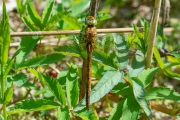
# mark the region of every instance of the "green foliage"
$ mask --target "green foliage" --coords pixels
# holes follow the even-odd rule
[[[78,80],[77,67],[73,65],[71,65],[68,73],[66,77],[66,90],[67,98],[69,105],[69,107],[73,107],[78,103],[79,93]]]
[[[24,23],[28,29],[27,31],[45,31],[57,29],[67,30],[72,29],[78,30],[82,28],[80,35],[78,37],[74,37],[74,43],[70,45],[59,46],[54,48],[54,52],[46,55],[37,56],[29,58],[30,54],[39,41],[45,37],[31,36],[22,37],[22,40],[18,49],[14,54],[12,58],[8,58],[8,52],[10,41],[10,30],[8,21],[8,17],[6,13],[5,3],[3,3],[3,11],[2,20],[0,24],[0,76],[1,84],[0,101],[3,105],[3,116],[0,116],[0,119],[7,118],[8,115],[17,114],[24,112],[41,111],[45,111],[51,109],[57,110],[57,119],[69,120],[79,117],[85,120],[92,120],[103,119],[94,114],[97,111],[93,108],[98,102],[102,104],[107,103],[110,111],[111,103],[117,102],[117,104],[110,112],[110,116],[105,119],[112,120],[135,120],[144,116],[148,118],[152,118],[151,107],[148,102],[156,99],[171,100],[180,103],[180,93],[165,87],[151,87],[155,76],[159,71],[176,80],[180,80],[180,74],[171,71],[172,66],[179,66],[180,56],[179,51],[173,51],[168,53],[178,60],[176,63],[172,63],[163,59],[160,55],[158,49],[165,47],[167,40],[160,26],[158,28],[158,36],[155,49],[154,50],[154,60],[152,64],[152,68],[144,69],[145,59],[148,44],[147,39],[149,29],[149,25],[147,21],[141,21],[145,32],[140,32],[135,24],[133,27],[135,32],[127,37],[121,34],[109,34],[97,39],[97,45],[94,50],[92,56],[93,61],[92,64],[92,77],[97,79],[92,81],[93,85],[90,95],[90,103],[93,107],[88,109],[85,108],[85,97],[79,102],[80,89],[81,70],[82,69],[72,63],[68,65],[69,69],[60,71],[57,78],[51,76],[49,72],[43,71],[39,72],[38,69],[48,67],[48,65],[61,61],[66,56],[80,58],[86,60],[87,54],[84,48],[84,22],[87,15],[83,14],[89,7],[90,0],[64,1],[57,5],[54,4],[54,0],[49,0],[42,13],[42,15],[39,15],[32,3],[33,2],[16,0],[18,9]],[[6,112],[6,105],[12,100],[13,94],[13,85],[26,88],[28,92],[19,102],[10,107],[8,105],[8,109]],[[110,14],[104,13],[98,13],[96,19],[102,21],[111,18]],[[28,75],[20,71],[26,69],[36,77],[33,82],[29,81]],[[35,99],[26,99],[32,89],[36,91],[36,93],[31,95]],[[130,49],[134,48],[135,44],[135,54],[131,56],[129,53]],[[122,5],[126,2],[119,0],[117,7]],[[40,82],[40,83],[43,88],[38,88],[35,84]],[[107,5],[114,2],[109,0],[104,3]],[[179,116],[175,111],[173,115]],[[40,94],[43,98],[39,99]],[[59,38],[63,36],[58,36]]]
[[[60,84],[55,80],[47,75],[42,75],[43,79],[44,79],[45,83],[48,88],[54,95],[62,106],[65,106],[66,104],[65,98],[65,94]]]
[[[107,71],[104,75],[100,80],[96,86],[91,90],[90,97],[91,95],[90,102],[91,104],[98,101],[98,100],[104,96],[118,83],[122,80],[123,75],[124,74],[118,71]],[[85,109],[85,98],[75,107],[74,111],[78,111],[83,109],[84,107]]]
[[[69,110],[68,106],[64,107],[58,107],[58,120],[64,119],[65,120],[70,120],[70,117]]]
[[[18,103],[14,106],[9,108],[8,115],[13,114],[15,114],[25,112],[36,111],[45,110],[57,108],[59,105],[59,104],[51,100],[43,99],[39,99],[33,100],[35,99],[28,99],[30,100],[25,100],[19,103]]]
[[[64,55],[56,53],[52,53],[54,54],[50,54],[43,56],[38,56],[34,58],[30,59],[29,59],[22,64],[21,65],[19,69],[30,67],[35,67],[44,65],[48,65],[59,61],[60,60],[64,58]]]

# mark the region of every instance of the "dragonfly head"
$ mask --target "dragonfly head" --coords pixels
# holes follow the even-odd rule
[[[88,16],[85,22],[86,25],[90,25],[95,26],[97,23],[96,19],[92,16]]]

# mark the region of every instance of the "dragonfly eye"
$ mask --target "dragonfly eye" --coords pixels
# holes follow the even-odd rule
[[[94,25],[94,27],[97,23],[97,22],[94,18],[93,16],[88,16],[88,17],[85,22],[86,25]]]

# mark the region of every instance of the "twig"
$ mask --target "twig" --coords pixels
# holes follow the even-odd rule
[[[80,33],[80,30],[59,30],[55,31],[42,31],[26,32],[11,32],[11,36],[13,37],[22,36],[43,36],[58,35],[75,35]],[[113,28],[109,29],[97,29],[97,33],[112,33],[127,32],[132,32],[134,31],[133,28]],[[143,27],[142,29],[140,26],[139,31],[143,31]]]
[[[156,0],[155,3],[155,5],[152,18],[150,26],[150,28],[147,40],[148,40],[148,45],[146,57],[145,59],[147,60],[145,60],[146,64],[145,65],[146,69],[150,67],[151,65],[152,58],[153,56],[154,45],[157,29],[159,16],[161,4],[161,0]]]
[[[56,31],[42,31],[26,32],[11,32],[11,37],[15,37],[26,36],[44,36],[59,35],[76,35],[80,33],[80,30],[60,30]],[[132,28],[111,28],[109,29],[97,29],[97,32],[98,34],[103,33],[123,33],[134,32],[134,29]],[[164,31],[165,33],[173,31],[173,28],[165,28]],[[140,27],[138,28],[140,32],[143,32],[143,28]]]

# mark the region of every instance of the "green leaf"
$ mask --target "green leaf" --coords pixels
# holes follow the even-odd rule
[[[134,57],[132,62],[131,65],[130,69],[129,70],[128,74],[130,78],[135,77],[137,77],[144,69],[144,56],[141,51],[138,50],[135,55],[135,57]]]
[[[143,86],[147,87],[152,81],[155,74],[159,71],[159,67],[155,67],[157,68],[153,68],[149,69],[151,68],[142,71],[139,75],[138,78],[143,84]]]
[[[63,107],[65,108],[59,107],[58,108],[58,120],[70,120],[70,114],[68,106]]]
[[[49,89],[54,95],[61,104],[63,106],[65,106],[66,105],[65,94],[61,86],[56,80],[52,78],[48,75],[42,75],[45,81],[46,85]]]
[[[5,91],[5,96],[4,99],[5,97],[4,103],[7,103],[11,101],[13,96],[13,89],[14,88],[10,87],[6,89],[8,90]]]
[[[69,46],[65,45],[67,46],[61,46],[54,48],[55,51],[60,53],[64,55],[68,55],[72,56],[79,57],[81,56],[81,52],[79,48],[78,50],[78,47],[75,45],[67,45]]]
[[[73,65],[71,65],[68,73],[66,79],[66,90],[68,101],[70,107],[73,107],[77,104],[79,96],[79,93],[78,80],[79,82],[78,77],[77,66]]]
[[[42,56],[38,56],[34,58],[32,58],[26,61],[22,64],[21,65],[19,69],[21,69],[25,67],[34,67],[43,65],[47,65],[57,62],[65,57],[64,55],[58,53],[55,53],[51,54]]]
[[[21,72],[22,73],[19,73],[14,76],[12,76],[11,80],[16,86],[20,87],[26,83],[28,79],[26,75],[25,74]]]
[[[81,111],[76,112],[77,116],[78,116],[84,120],[98,120],[97,116],[96,116],[92,110],[93,109],[89,109],[88,111],[85,109],[84,109]]]
[[[4,120],[4,118],[0,113],[0,120]]]
[[[79,30],[81,27],[81,26],[77,19],[69,14],[66,15],[62,17],[64,18],[62,18],[64,22],[65,22],[69,25],[67,26],[70,26],[71,29]]]
[[[104,65],[110,66],[111,67],[117,69],[117,65],[115,63],[112,58],[103,52],[95,50],[92,55],[92,59],[95,61],[102,63]]]
[[[135,98],[133,97],[128,97],[125,101],[122,108],[122,120],[137,120],[139,112],[140,112],[140,107],[137,102]]]
[[[104,96],[116,85],[120,82],[123,76],[123,73],[122,73],[118,71],[107,71],[104,75],[100,80],[97,85],[93,88],[90,94],[90,102],[91,104],[98,101],[100,99]],[[83,109],[84,107],[85,109],[85,98],[83,98],[81,102],[75,107],[74,111],[78,111]]]
[[[13,67],[14,60],[11,59],[8,63],[6,67],[4,72],[3,79],[7,79],[5,78],[8,76],[10,69],[11,71],[12,65]]]
[[[152,87],[154,88],[150,88],[146,89],[145,99],[146,98],[148,100],[159,99],[172,100],[178,102],[180,102],[180,94],[178,92],[174,92],[176,91],[169,89],[171,88],[159,87]]]
[[[37,27],[36,27],[34,23],[32,22],[30,18],[28,18],[25,14],[24,16],[23,14],[22,19],[25,24],[29,29],[29,30],[33,31],[37,31],[41,29]]]
[[[175,51],[171,52],[172,55],[179,59],[180,59],[180,52],[173,52]]]
[[[33,100],[35,99],[28,99],[30,100],[25,100],[19,103],[16,103],[15,106],[9,108],[9,112],[8,110],[7,113],[8,115],[13,114],[15,114],[25,112],[39,111],[44,110],[53,109],[58,107],[59,105],[59,104],[53,101],[44,99],[39,99]]]
[[[122,100],[114,107],[110,113],[110,118],[109,116],[108,120],[120,120],[120,119],[122,115],[123,110],[122,112],[122,110],[124,103],[126,99],[125,99],[123,100]]]
[[[17,8],[18,13],[20,13],[22,15],[25,11],[23,6],[20,0],[16,0]]]
[[[112,93],[116,93],[124,97],[128,97],[128,96],[132,95],[132,91],[130,87],[130,86],[125,83],[119,82],[121,83],[119,83],[112,89]]]
[[[27,13],[32,22],[36,25],[41,25],[42,24],[41,19],[41,18],[37,12],[34,8],[32,4],[29,2],[27,2],[27,9],[26,7]]]
[[[11,41],[10,34],[10,27],[8,22],[9,20],[6,12],[6,8],[5,1],[3,3],[2,19],[2,20],[0,24],[0,58],[1,64],[5,64],[7,62],[8,58],[8,54],[9,46]]]
[[[145,92],[144,87],[141,81],[137,78],[136,78],[129,79],[130,82],[133,88],[133,90],[134,96],[136,100],[144,111],[149,118],[153,117],[152,116],[151,110],[150,109],[148,105],[148,103],[145,98]]]
[[[163,60],[161,58],[157,48],[155,46],[154,51],[154,55],[157,61],[159,66],[160,66],[161,69],[164,69],[165,66]]]
[[[124,70],[126,67],[128,63],[129,59],[129,54],[127,46],[125,39],[125,37],[120,34],[112,34],[114,41],[115,50],[116,56],[118,63],[118,67],[119,65],[120,70]]]
[[[24,61],[31,51],[35,46],[39,40],[41,38],[37,36],[26,36],[24,37],[23,37],[21,41],[20,46],[18,49],[22,49],[23,47],[23,50],[18,54],[16,58],[16,62],[17,66],[16,65],[17,69]]]
[[[52,10],[54,2],[54,0],[49,0],[46,6],[45,7],[44,12],[43,10],[42,20],[42,24],[45,25],[46,25],[46,24],[49,19],[51,15]]]
[[[79,15],[85,11],[85,10],[89,8],[90,2],[89,0],[84,0],[80,2],[79,2],[71,7],[70,10],[72,15],[75,16]]]
[[[168,67],[167,69],[162,59],[161,58],[157,48],[155,46],[154,51],[154,55],[158,63],[158,64],[162,70],[167,74],[165,75],[169,75],[168,76],[178,80],[180,80],[180,75],[170,71]]]
[[[52,16],[49,20],[46,25],[46,29],[51,28],[56,25],[56,23],[60,22],[62,20],[63,16],[67,14],[67,12],[59,12],[53,15]]]

